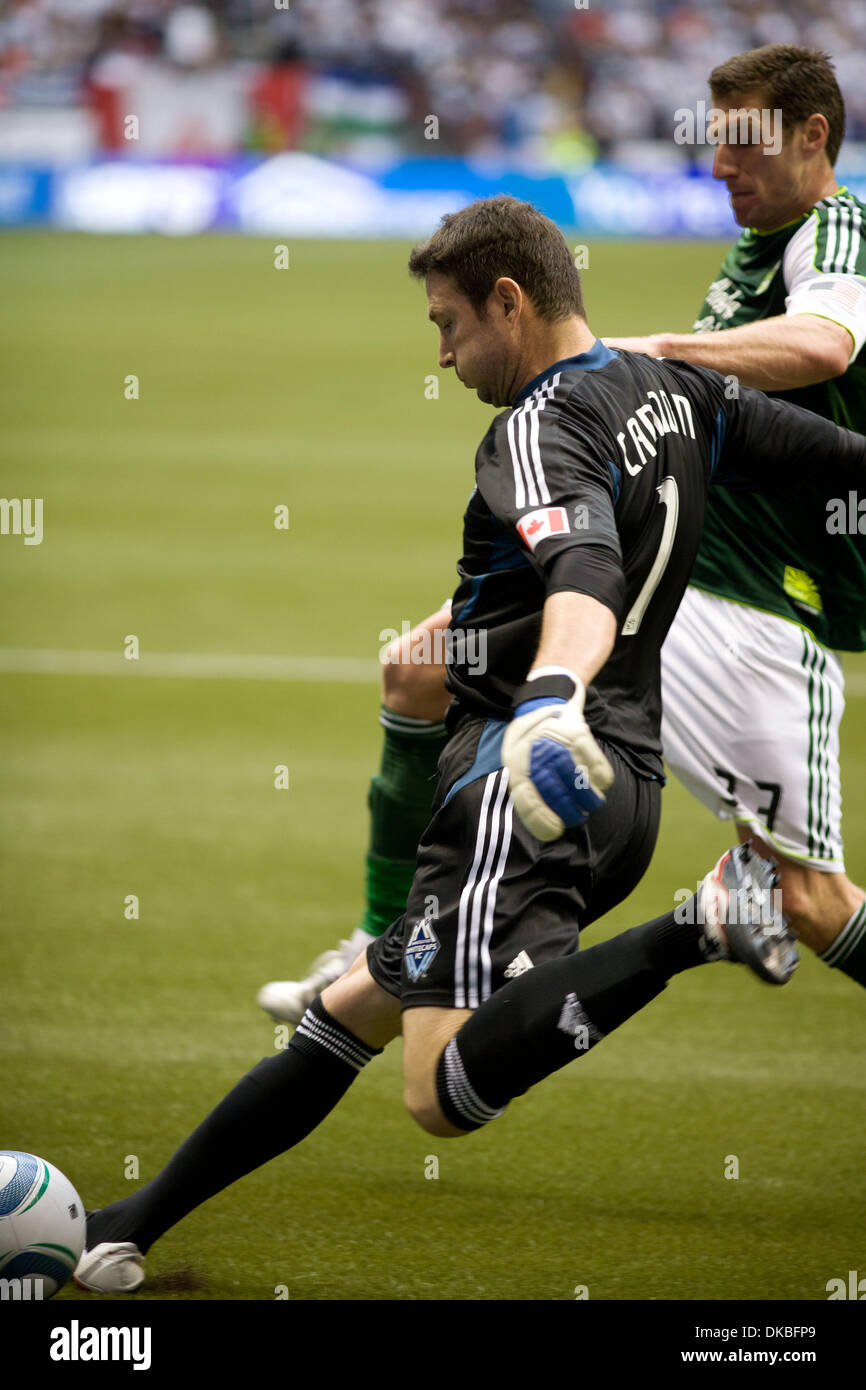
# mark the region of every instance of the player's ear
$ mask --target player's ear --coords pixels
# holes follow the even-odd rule
[[[492,293],[499,308],[506,318],[519,317],[525,297],[521,288],[512,278],[502,276],[495,282]]]
[[[829,132],[829,125],[825,116],[820,113],[815,113],[807,118],[803,125],[802,135],[804,148],[810,152],[819,152],[825,148]]]

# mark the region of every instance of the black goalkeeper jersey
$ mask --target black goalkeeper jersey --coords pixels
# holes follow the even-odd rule
[[[447,686],[465,708],[491,717],[508,718],[514,694],[535,660],[546,596],[563,590],[586,593],[610,607],[619,621],[614,651],[587,691],[586,718],[594,733],[617,745],[624,758],[643,777],[662,777],[660,650],[688,581],[701,538],[709,484],[791,493],[800,485],[826,476],[829,488],[866,481],[866,440],[809,412],[743,387],[734,391],[718,373],[686,363],[609,350],[597,340],[591,352],[556,363],[525,387],[511,408],[495,417],[476,454],[476,483],[464,519],[464,549],[452,611]],[[743,459],[749,459],[749,477],[736,473]]]

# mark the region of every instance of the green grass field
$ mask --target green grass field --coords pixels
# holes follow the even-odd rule
[[[272,242],[223,238],[171,240],[9,234],[2,239],[3,495],[44,498],[43,544],[0,538],[4,592],[0,659],[13,651],[115,654],[116,674],[68,674],[60,656],[41,674],[25,656],[2,680],[2,1146],[37,1151],[63,1168],[92,1207],[125,1195],[133,1156],[144,1181],[243,1072],[274,1048],[274,1031],[253,1000],[263,980],[300,974],[312,956],[352,930],[360,913],[366,787],[380,751],[375,664],[382,629],[422,618],[450,592],[476,447],[491,413],[443,372],[439,399],[425,398],[425,378],[436,371],[436,339],[398,243],[293,243],[289,271],[274,269]],[[595,1299],[824,1299],[827,1280],[864,1265],[864,996],[852,982],[808,956],[790,987],[776,992],[727,965],[692,972],[584,1061],[549,1080],[473,1140],[450,1145],[420,1132],[401,1109],[400,1044],[366,1071],[343,1104],[307,1142],[200,1208],[153,1249],[141,1298],[270,1300],[281,1284],[294,1299],[572,1299],[579,1284]],[[584,277],[590,322],[600,335],[688,327],[721,255],[720,245],[596,245]],[[677,887],[693,885],[733,836],[675,785],[669,785],[657,857],[637,892],[589,935],[590,942],[666,910]],[[371,678],[329,682],[313,663],[303,680],[230,679],[148,675],[148,659],[169,652],[367,661]],[[866,700],[855,692],[842,729],[849,872],[866,881]],[[121,656],[129,635],[141,643],[138,663]],[[123,398],[128,375],[140,377],[140,399]],[[289,790],[274,789],[274,768],[289,767]],[[272,523],[278,505],[291,510],[287,532]],[[123,915],[129,894],[140,900],[138,920]],[[729,1155],[739,1158],[739,1179],[724,1178]],[[439,1180],[424,1178],[431,1154],[439,1157]],[[849,662],[863,691],[866,662]]]

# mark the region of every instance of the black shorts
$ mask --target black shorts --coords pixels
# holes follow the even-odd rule
[[[580,930],[624,899],[640,880],[650,861],[659,828],[661,783],[639,778],[612,745],[599,741],[616,774],[603,808],[555,842],[541,843],[526,830],[513,808],[500,756],[506,722],[469,715],[462,718],[441,756],[432,819],[419,844],[417,864],[404,915],[367,948],[367,964],[375,980],[407,1008],[423,1006],[476,1008],[507,980],[545,961],[578,951]]]

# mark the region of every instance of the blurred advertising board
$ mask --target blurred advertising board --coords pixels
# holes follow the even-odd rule
[[[0,225],[46,225],[87,232],[191,234],[217,229],[266,236],[418,238],[429,233],[442,215],[478,198],[505,192],[530,201],[559,224],[602,237],[729,237],[736,231],[724,187],[702,171],[650,170],[641,171],[600,164],[571,174],[536,174],[507,167],[459,160],[407,159],[371,172],[301,152],[285,152],[266,158],[245,157],[211,161],[102,159],[51,165],[12,161],[0,163]],[[866,197],[866,176],[857,176],[847,184],[859,197]]]

